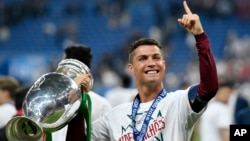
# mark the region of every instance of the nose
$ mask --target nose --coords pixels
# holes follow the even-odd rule
[[[150,67],[154,67],[156,64],[154,60],[155,59],[149,58],[147,62],[147,65]]]

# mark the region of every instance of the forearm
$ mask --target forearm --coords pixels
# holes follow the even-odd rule
[[[216,66],[214,58],[210,47],[210,43],[205,33],[201,33],[203,34],[197,35],[195,36],[197,49],[198,49],[199,62],[200,76],[200,82],[198,86],[198,94],[201,99],[202,100],[208,102],[210,99],[214,97],[218,89],[218,80]]]

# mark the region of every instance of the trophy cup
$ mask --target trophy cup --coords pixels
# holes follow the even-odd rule
[[[23,111],[23,116],[18,116],[11,119],[8,123],[6,127],[6,135],[9,141],[43,141],[43,135],[46,134],[50,136],[47,140],[52,140],[51,133],[60,129],[64,127],[71,119],[75,117],[78,112],[82,112],[83,115],[87,121],[87,132],[88,140],[90,140],[90,126],[91,116],[90,118],[91,110],[91,102],[90,97],[86,94],[82,95],[82,91],[74,81],[73,79],[78,75],[84,73],[82,74],[90,73],[90,69],[83,63],[77,60],[73,59],[64,59],[59,63],[57,68],[55,72],[46,73],[36,80],[28,91],[24,100],[22,109]],[[91,88],[93,85],[93,79],[91,79],[90,86]]]

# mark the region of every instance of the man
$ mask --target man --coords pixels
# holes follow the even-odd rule
[[[194,35],[198,52],[200,73],[200,83],[189,87],[184,90],[179,90],[172,92],[166,92],[163,85],[163,81],[165,74],[166,66],[160,44],[156,40],[144,38],[136,41],[132,44],[129,53],[129,59],[128,70],[134,75],[138,93],[133,102],[120,105],[114,108],[108,113],[93,123],[92,130],[92,141],[151,141],[155,140],[178,141],[189,141],[191,137],[194,125],[204,111],[205,107],[209,100],[215,96],[218,88],[218,81],[215,63],[210,47],[209,40],[204,32],[198,15],[192,13],[184,0],[183,5],[186,12],[178,21],[187,31]]]
[[[84,141],[86,137],[84,134],[86,125],[83,125],[84,123],[83,115],[79,114],[75,117],[75,118],[71,120],[69,124],[70,128],[76,124],[80,128],[76,131],[67,131],[68,126],[52,134],[52,140],[55,141],[65,141],[65,139],[68,141]],[[92,58],[91,49],[83,45],[72,45],[67,47],[64,51],[64,59],[75,59],[82,62],[83,63],[90,68],[91,68],[91,64]],[[85,91],[87,91],[91,99],[92,105],[92,109],[91,120],[94,121],[96,120],[107,112],[111,109],[111,104],[103,97],[93,91],[92,91],[87,88]],[[89,74],[87,75],[83,75],[75,78],[75,82],[80,85],[81,84],[88,84],[90,83]],[[82,134],[82,136],[81,137],[73,136],[78,132]],[[78,122],[79,119],[82,122]]]
[[[16,115],[17,111],[15,107],[14,95],[15,95],[16,90],[19,86],[19,82],[16,79],[9,76],[0,76],[0,114],[0,141],[2,141],[7,140],[5,136],[5,127],[8,122],[12,117]]]
[[[23,111],[22,109],[23,103],[27,93],[29,90],[31,86],[27,85],[28,86],[24,85],[26,86],[21,86],[16,90],[15,99],[15,106],[17,111],[16,116],[23,116]]]
[[[225,82],[221,83],[216,95],[209,103],[207,108],[203,115],[201,116],[200,121],[200,130],[199,128],[201,141],[229,141],[229,128],[231,124],[233,124],[232,116],[230,115],[233,115],[231,110],[230,109],[229,101],[233,93],[233,86],[234,85],[229,82]]]

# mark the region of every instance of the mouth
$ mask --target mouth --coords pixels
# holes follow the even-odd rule
[[[155,74],[159,73],[159,70],[149,70],[144,72],[146,73],[144,74]]]

